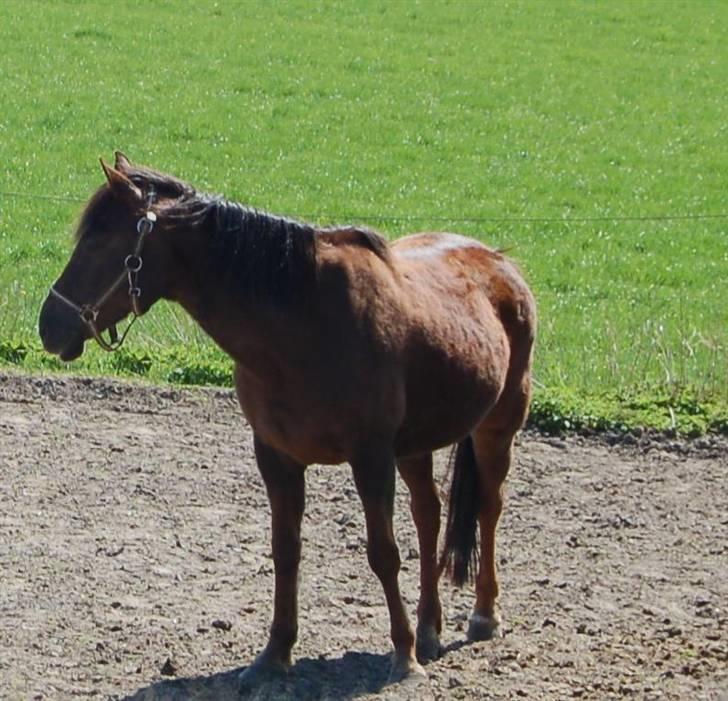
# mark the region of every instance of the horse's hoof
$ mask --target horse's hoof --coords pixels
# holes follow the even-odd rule
[[[428,677],[423,667],[414,658],[410,657],[399,656],[395,653],[392,662],[388,679],[387,684],[404,683],[408,685],[415,685],[427,681]]]
[[[257,660],[238,675],[239,691],[244,692],[249,691],[255,688],[277,682],[285,678],[289,670],[288,666],[279,662],[274,662]]]
[[[416,655],[419,662],[424,663],[439,659],[442,654],[442,647],[436,629],[431,626],[418,626],[416,638]]]
[[[501,622],[499,615],[494,612],[489,616],[485,616],[478,614],[471,614],[467,636],[468,640],[472,642],[489,640],[497,636],[499,627]]]

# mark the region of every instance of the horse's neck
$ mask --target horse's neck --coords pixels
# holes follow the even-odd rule
[[[249,353],[258,354],[261,348],[277,343],[273,329],[277,326],[276,320],[277,312],[266,304],[244,299],[233,290],[227,289],[219,277],[210,273],[213,269],[209,240],[205,233],[192,231],[180,240],[180,248],[177,252],[179,267],[175,274],[176,281],[170,298],[181,305],[209,336],[226,352],[236,360],[240,360]]]

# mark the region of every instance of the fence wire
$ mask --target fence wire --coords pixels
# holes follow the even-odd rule
[[[659,215],[628,215],[573,217],[551,217],[473,216],[413,215],[401,215],[385,214],[381,215],[346,213],[319,212],[314,213],[295,215],[302,219],[317,220],[400,222],[438,222],[471,223],[587,223],[614,222],[651,222],[705,220],[728,220],[728,213],[671,214]],[[71,195],[52,195],[7,191],[0,191],[0,198],[13,199],[31,199],[47,201],[72,202],[84,203],[88,198]]]

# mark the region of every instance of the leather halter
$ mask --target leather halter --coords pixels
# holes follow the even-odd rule
[[[138,220],[136,228],[139,235],[133,252],[124,259],[124,270],[112,284],[95,303],[79,305],[58,291],[53,285],[50,289],[50,293],[75,311],[83,322],[88,326],[94,338],[105,351],[112,352],[118,350],[124,342],[130,329],[141,313],[139,302],[142,292],[138,284],[138,276],[143,264],[141,253],[145,239],[152,231],[157,218],[155,212],[148,211]],[[109,326],[110,342],[103,338],[96,324],[101,308],[123,283],[128,280],[128,294],[130,298],[133,317],[120,338],[114,325]]]

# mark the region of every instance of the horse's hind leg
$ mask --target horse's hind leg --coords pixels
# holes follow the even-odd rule
[[[442,614],[438,591],[439,570],[437,558],[437,544],[440,526],[440,500],[433,476],[432,453],[425,455],[398,460],[399,471],[410,492],[411,498],[411,511],[417,531],[420,554],[420,597],[417,611],[418,621],[416,636],[417,657],[421,662],[436,659],[440,656],[441,649],[439,637],[442,627]]]
[[[478,519],[480,530],[480,565],[476,580],[476,601],[467,636],[471,640],[491,639],[501,622],[495,607],[499,591],[496,570],[495,538],[496,528],[503,506],[502,488],[511,464],[513,443],[516,432],[521,428],[527,414],[530,395],[530,378],[527,372],[519,378],[511,377],[499,401],[487,417],[471,434],[477,467],[480,504]]]

